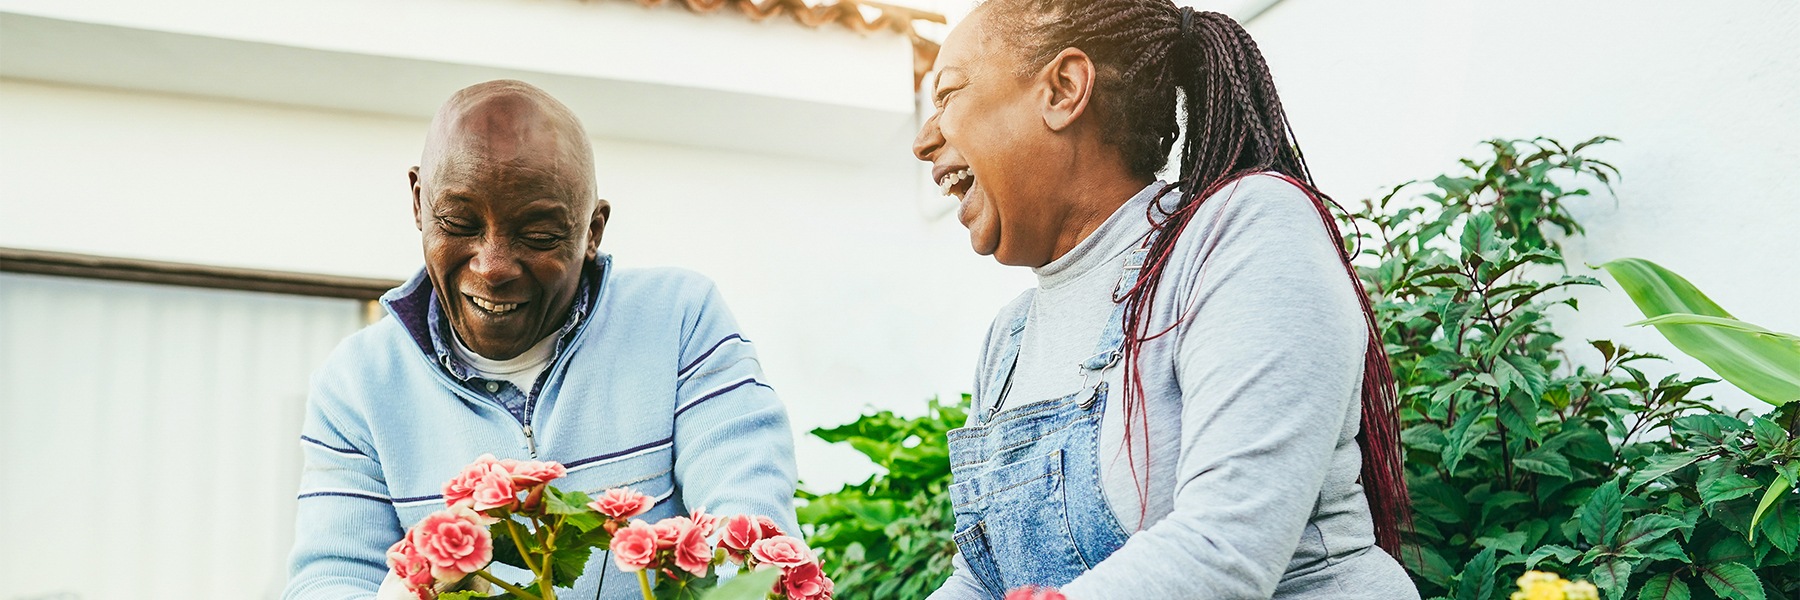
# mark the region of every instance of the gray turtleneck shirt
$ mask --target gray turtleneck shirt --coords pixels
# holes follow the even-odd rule
[[[1361,453],[1354,438],[1359,428],[1361,379],[1367,333],[1358,297],[1317,210],[1302,190],[1272,175],[1240,179],[1204,201],[1179,238],[1155,297],[1151,331],[1174,330],[1142,347],[1145,419],[1133,419],[1130,447],[1126,446],[1122,368],[1107,372],[1111,393],[1102,416],[1099,457],[1105,496],[1123,529],[1133,534],[1123,547],[1061,590],[1070,600],[1318,598],[1388,600],[1418,598],[1417,590],[1397,562],[1374,546],[1373,527],[1360,484]],[[1071,251],[1035,271],[1040,285],[1005,308],[994,322],[977,379],[978,399],[999,368],[1007,326],[1024,310],[1027,320],[1010,389],[1001,410],[1074,393],[1084,384],[1077,364],[1091,355],[1113,308],[1112,294],[1127,257],[1153,229],[1146,209],[1165,184],[1157,181],[1129,200]],[[955,574],[931,600],[998,599],[1008,590],[984,590],[958,554]],[[1180,194],[1172,192],[1157,200],[1172,209]]]

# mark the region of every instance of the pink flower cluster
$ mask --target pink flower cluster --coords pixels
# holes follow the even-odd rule
[[[726,519],[718,542],[732,562],[750,569],[778,568],[783,571],[773,591],[791,600],[831,600],[834,584],[823,572],[816,557],[801,540],[788,536],[768,517],[737,515]],[[652,524],[637,519],[615,533],[611,548],[615,561],[622,571],[631,572],[673,567],[694,576],[703,576],[714,557],[714,547],[710,540],[718,527],[719,518],[698,510],[692,517],[671,517]]]
[[[566,469],[558,462],[522,461],[511,459],[498,460],[491,454],[484,454],[444,485],[443,492],[446,503],[452,506],[468,506],[479,512],[497,508],[512,510],[520,507],[518,495],[522,491],[528,494],[526,504],[533,503],[541,492],[541,487],[550,481],[566,476]]]
[[[433,600],[440,588],[457,588],[477,575],[508,589],[513,597],[535,600],[536,596],[490,575],[485,569],[494,561],[494,537],[555,539],[610,549],[620,569],[639,573],[648,600],[651,595],[649,572],[677,585],[706,576],[715,563],[727,560],[750,570],[781,569],[770,597],[785,600],[831,600],[834,584],[823,572],[818,559],[799,538],[789,537],[769,517],[737,515],[725,520],[701,510],[651,523],[636,519],[654,509],[656,499],[628,488],[609,489],[593,500],[578,492],[561,492],[548,484],[568,474],[560,463],[499,459],[487,453],[468,465],[442,487],[448,508],[425,517],[386,551],[389,570],[420,600]],[[552,579],[545,550],[521,543],[518,556],[504,561],[532,571],[539,589],[548,589]],[[555,574],[579,576],[581,568],[571,574],[559,567]]]
[[[390,570],[403,580],[409,590],[423,600],[432,598],[434,584],[456,582],[485,567],[492,559],[492,538],[487,528],[497,520],[476,512],[467,506],[454,506],[428,516],[412,528],[403,538],[388,549],[387,558]]]
[[[1066,597],[1054,588],[1043,588],[1032,586],[1014,589],[1005,596],[1003,600],[1066,600]]]

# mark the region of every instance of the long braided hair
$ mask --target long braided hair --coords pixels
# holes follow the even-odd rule
[[[1149,331],[1155,295],[1179,237],[1205,198],[1244,176],[1271,171],[1304,191],[1315,205],[1361,299],[1368,333],[1361,393],[1361,422],[1357,440],[1363,456],[1361,479],[1373,517],[1377,545],[1398,557],[1401,522],[1410,520],[1398,430],[1395,383],[1368,297],[1350,262],[1326,196],[1316,188],[1289,125],[1265,61],[1249,33],[1226,15],[1176,7],[1168,0],[988,0],[976,8],[988,17],[990,30],[1020,54],[1020,76],[1030,75],[1067,47],[1083,50],[1095,64],[1096,78],[1092,102],[1106,141],[1120,149],[1131,174],[1151,179],[1166,166],[1175,142],[1180,139],[1180,202],[1170,211],[1152,202],[1150,218],[1159,233],[1151,244],[1138,282],[1126,296],[1125,376],[1125,452],[1130,457],[1134,423],[1148,429],[1140,360],[1143,344],[1173,330]],[[1147,486],[1147,463],[1139,484]]]

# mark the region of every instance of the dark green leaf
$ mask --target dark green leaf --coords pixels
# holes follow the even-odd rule
[[[1633,491],[1649,483],[1695,463],[1704,458],[1704,452],[1696,450],[1674,454],[1659,455],[1654,457],[1641,469],[1631,476],[1628,490]]]
[[[1625,526],[1623,531],[1618,540],[1618,545],[1623,548],[1633,548],[1647,545],[1652,542],[1671,532],[1684,528],[1684,523],[1680,519],[1666,515],[1658,514],[1648,514],[1635,519]]]
[[[1622,524],[1623,518],[1623,499],[1618,483],[1614,481],[1599,485],[1579,511],[1580,531],[1584,538],[1594,545],[1610,544]]]
[[[1601,557],[1595,562],[1594,567],[1590,574],[1590,581],[1610,598],[1622,598],[1626,592],[1628,581],[1634,569],[1634,563],[1614,555],[1606,555]]]
[[[1772,504],[1772,508],[1765,513],[1763,519],[1753,525],[1753,531],[1759,531],[1776,547],[1785,553],[1793,553],[1800,544],[1800,501],[1796,501],[1794,495],[1782,493],[1786,500],[1780,500]],[[1787,487],[1780,488],[1772,487],[1771,491]]]
[[[1496,579],[1496,552],[1490,548],[1480,552],[1472,559],[1461,573],[1456,590],[1455,600],[1490,600],[1494,594]]]
[[[1691,593],[1686,583],[1671,573],[1660,573],[1647,580],[1638,596],[1639,600],[1690,600]]]
[[[1761,490],[1761,486],[1753,479],[1738,474],[1736,462],[1728,459],[1717,459],[1702,466],[1698,489],[1702,502],[1708,504],[1715,504],[1751,495]]]
[[[1737,563],[1719,563],[1697,567],[1701,579],[1720,597],[1729,600],[1766,600],[1760,578],[1749,568]]]
[[[1526,569],[1535,569],[1540,562],[1548,558],[1552,558],[1565,567],[1572,565],[1574,560],[1580,555],[1580,551],[1560,545],[1547,545],[1539,548],[1531,554],[1525,563]]]

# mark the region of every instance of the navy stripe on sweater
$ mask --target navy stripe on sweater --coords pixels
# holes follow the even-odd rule
[[[744,379],[708,393],[683,406],[678,408],[674,413],[675,418],[679,418],[681,414],[711,399],[729,392],[745,385],[757,385],[772,390],[774,389],[770,386],[757,381],[753,378],[746,378]]]
[[[391,504],[394,502],[387,498],[374,495],[350,492],[332,491],[321,491],[298,494],[297,499],[304,499],[318,497],[346,497],[370,500],[386,504]]]
[[[588,464],[615,458],[666,445],[672,444],[673,436],[659,441],[644,444],[631,448],[619,451],[576,460],[564,464],[565,469],[573,469]]]
[[[338,448],[327,444],[321,441],[302,434],[299,438],[304,442],[310,443],[319,447],[342,454],[350,454],[367,458],[367,455],[353,448]]]
[[[726,336],[694,360],[687,365],[681,368],[678,372],[678,377],[686,376],[692,370],[698,366],[725,344],[735,339],[745,343],[751,342],[738,334],[734,333]]]

